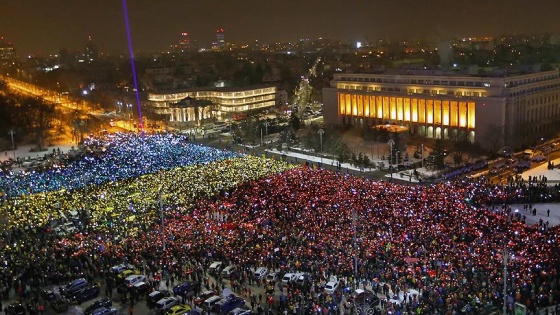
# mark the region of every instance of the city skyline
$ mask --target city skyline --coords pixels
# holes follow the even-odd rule
[[[503,34],[557,33],[560,29],[555,23],[554,13],[560,10],[560,1],[542,0],[536,6],[534,2],[520,0],[468,1],[460,0],[451,2],[443,0],[417,1],[409,0],[377,1],[357,0],[350,3],[337,0],[281,0],[206,1],[172,0],[161,2],[142,0],[128,1],[128,9],[134,49],[142,51],[159,51],[179,42],[181,33],[186,32],[203,47],[210,47],[212,42],[216,40],[215,30],[222,27],[225,31],[225,41],[239,43],[266,42],[293,42],[303,38],[317,38],[322,37],[351,42],[382,38],[438,40],[469,36],[493,36]],[[0,21],[0,34],[15,46],[19,55],[56,53],[61,49],[82,50],[90,35],[102,53],[122,53],[128,50],[121,1],[105,0],[86,2],[55,0],[44,2],[36,0],[1,3],[0,10],[4,16]]]

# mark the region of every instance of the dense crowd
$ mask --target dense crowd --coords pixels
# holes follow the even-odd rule
[[[458,181],[425,186],[406,186],[380,181],[374,181],[325,170],[291,166],[278,161],[246,156],[224,158],[215,158],[183,167],[152,167],[144,175],[73,190],[55,191],[9,198],[1,206],[8,217],[10,229],[0,241],[4,263],[3,282],[12,287],[36,287],[59,278],[68,271],[68,266],[96,277],[111,264],[124,260],[140,265],[144,262],[161,270],[176,264],[206,266],[214,259],[242,265],[244,271],[261,265],[276,270],[300,270],[324,280],[329,275],[345,276],[349,283],[367,283],[375,287],[381,282],[393,292],[415,290],[421,293],[403,305],[387,305],[387,309],[425,314],[449,314],[487,304],[499,305],[503,298],[503,254],[507,253],[509,260],[508,294],[531,310],[560,302],[558,228],[540,223],[529,227],[512,213],[506,202],[531,192],[532,185],[500,187],[474,181]],[[74,210],[87,223],[79,235],[61,236],[50,231],[53,221],[65,220]],[[111,173],[122,164],[115,160],[102,172]],[[159,222],[162,212],[165,217],[164,232]],[[183,146],[172,142],[173,136],[167,136],[166,144]],[[300,293],[312,299],[311,292]],[[353,268],[357,257],[357,273]]]
[[[0,190],[10,197],[26,194],[34,194],[65,189],[72,190],[86,187],[93,184],[98,185],[110,182],[118,181],[177,167],[210,163],[217,160],[221,160],[241,156],[235,152],[215,149],[189,142],[187,136],[179,134],[166,133],[146,135],[130,133],[109,134],[102,139],[94,138],[86,138],[80,150],[88,152],[85,156],[63,167],[53,168],[45,172],[17,173],[10,173],[0,174]]]

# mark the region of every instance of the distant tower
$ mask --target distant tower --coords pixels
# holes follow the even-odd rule
[[[190,36],[188,32],[182,32],[181,35],[179,42],[179,50],[184,51],[189,51],[191,48],[191,41]]]
[[[98,57],[98,51],[96,46],[93,42],[91,36],[88,37],[88,42],[85,48],[84,52],[84,56],[87,62],[90,63],[95,61]]]
[[[219,48],[223,48],[225,45],[225,32],[223,28],[220,28],[216,30],[217,45]]]

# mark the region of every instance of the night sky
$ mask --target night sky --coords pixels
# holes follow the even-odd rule
[[[560,29],[559,16],[560,0],[331,0],[128,0],[128,5],[134,49],[146,51],[161,51],[178,41],[180,32],[189,32],[192,39],[197,39],[200,47],[208,47],[215,38],[215,30],[220,27],[225,29],[227,42],[248,43],[258,40],[262,42],[280,42],[295,41],[301,38],[315,38],[322,37],[350,42],[381,38],[392,39],[418,39],[441,40],[455,37],[523,33],[558,33]],[[90,34],[100,51],[110,53],[127,52],[127,42],[121,0],[0,0],[0,33],[14,45],[19,55],[56,53],[62,48],[82,50]]]

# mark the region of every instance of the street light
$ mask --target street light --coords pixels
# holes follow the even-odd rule
[[[122,107],[123,103],[121,101],[117,101],[116,106],[115,116],[116,115],[117,115],[122,112]]]
[[[271,124],[267,121],[266,120],[263,124],[263,125],[265,128],[265,135],[268,136],[268,126]]]
[[[423,156],[424,146],[425,145],[421,144],[421,167],[424,168],[424,160]]]
[[[323,163],[323,153],[322,155],[323,149],[323,137],[324,131],[323,129],[319,129],[318,132],[320,138],[320,142],[321,164]]]
[[[390,139],[388,143],[389,143],[390,149],[389,164],[391,180],[392,182],[393,176],[393,171],[392,167],[393,157],[393,147],[395,143],[393,139]]]
[[[357,214],[355,208],[353,211],[352,225],[353,223],[353,238],[354,258],[354,279],[353,286],[355,290],[359,287],[357,281],[358,274],[357,253],[357,245],[356,226]]]
[[[158,198],[160,211],[161,223],[161,231],[163,246],[163,251],[167,250],[166,249],[166,244],[164,228],[164,214],[163,210],[162,193],[163,185],[162,185],[159,190],[158,193]]]
[[[15,149],[16,151],[14,139],[15,131],[12,129],[10,129],[9,132],[8,132],[11,137],[12,146],[13,150],[13,158],[15,162],[16,159],[16,154]]]

